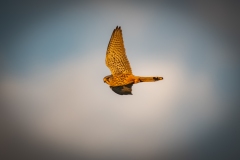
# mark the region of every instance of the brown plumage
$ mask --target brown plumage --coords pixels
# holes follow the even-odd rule
[[[104,77],[104,82],[107,83],[114,92],[120,95],[125,95],[132,94],[132,85],[141,82],[153,82],[161,80],[163,80],[163,77],[145,77],[135,76],[132,74],[132,70],[125,51],[124,44],[121,27],[117,26],[113,31],[112,35],[109,42],[106,54],[106,58],[105,61],[107,66],[110,70],[111,71],[111,75]]]

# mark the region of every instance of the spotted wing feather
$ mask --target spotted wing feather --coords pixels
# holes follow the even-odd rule
[[[112,74],[112,75],[119,74],[132,74],[132,72],[129,61],[128,60],[125,51],[124,44],[121,27],[119,27],[117,26],[114,30],[110,39],[107,50],[106,55],[106,57],[105,61],[107,66],[110,70]]]

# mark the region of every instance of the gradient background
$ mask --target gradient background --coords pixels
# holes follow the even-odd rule
[[[154,1],[121,1],[117,2],[95,1],[82,2],[60,1],[56,3],[43,3],[37,1],[30,3],[11,3],[2,5],[1,13],[0,40],[0,62],[1,66],[0,91],[1,115],[0,150],[5,159],[79,159],[83,158],[104,159],[131,159],[135,158],[148,159],[164,158],[179,159],[236,159],[239,155],[239,108],[240,104],[239,95],[239,75],[240,71],[239,54],[240,29],[239,16],[239,4],[225,1],[194,2]],[[103,82],[103,77],[111,73],[105,65],[105,56],[107,47],[112,31],[118,25],[122,27],[126,51],[134,74],[144,76],[163,76],[165,80],[155,83],[145,83],[133,85],[133,96],[120,96],[111,91],[109,87]]]

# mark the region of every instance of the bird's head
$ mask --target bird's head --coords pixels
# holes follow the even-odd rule
[[[109,86],[111,82],[111,79],[112,75],[107,75],[109,76],[104,77],[103,81],[105,82],[103,83],[107,83]]]

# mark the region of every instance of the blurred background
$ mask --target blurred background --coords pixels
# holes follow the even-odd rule
[[[44,3],[40,1],[33,1],[26,3],[9,2],[1,5],[0,46],[0,128],[0,150],[2,159],[145,159],[238,159],[239,155],[239,83],[240,64],[239,59],[240,26],[239,15],[239,4],[226,1],[122,1],[61,1]],[[165,80],[154,83],[145,83],[133,85],[133,96],[120,96],[111,91],[108,85],[103,82],[103,77],[111,73],[105,64],[105,56],[108,43],[113,30],[118,25],[122,28],[126,52],[134,74],[144,76],[162,76]]]

